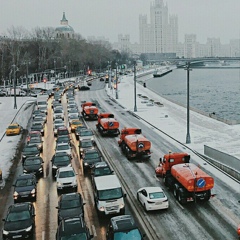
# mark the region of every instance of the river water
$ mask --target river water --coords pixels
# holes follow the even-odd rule
[[[240,68],[218,68],[214,69],[200,68],[195,68],[190,71],[190,75],[189,88],[190,92],[189,97],[189,104],[191,109],[195,109],[208,114],[214,113],[214,115],[221,120],[225,120],[234,123],[240,123]],[[187,72],[183,69],[177,69],[172,72],[160,78],[152,78],[147,81],[147,88],[168,99],[186,106],[187,102]]]

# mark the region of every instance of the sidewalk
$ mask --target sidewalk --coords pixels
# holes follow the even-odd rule
[[[171,102],[165,99],[148,89],[137,83],[137,112],[134,112],[134,82],[133,80],[134,76],[122,76],[118,85],[118,97],[117,101],[128,110],[132,111],[134,113],[172,137],[184,144],[186,143],[187,123],[187,109]],[[193,111],[190,111],[190,133],[191,143],[186,145],[190,148],[204,155],[204,145],[211,147],[240,159],[240,138],[238,133],[240,132],[240,125],[228,125],[209,117],[205,116]],[[116,94],[115,89],[110,89],[107,84],[106,89],[109,96],[116,100]],[[161,103],[161,105],[152,104],[150,100]],[[144,98],[141,96],[147,96]]]

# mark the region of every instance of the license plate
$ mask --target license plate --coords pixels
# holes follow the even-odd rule
[[[156,202],[155,204],[157,205],[161,205],[163,203],[161,202]]]
[[[29,196],[27,195],[23,195],[20,197],[26,198]]]
[[[23,236],[21,235],[17,235],[13,236],[13,238],[21,238]]]

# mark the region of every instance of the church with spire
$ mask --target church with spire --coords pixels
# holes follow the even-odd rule
[[[68,24],[68,20],[66,19],[65,12],[63,12],[63,16],[61,21],[60,19],[60,26],[58,27],[56,27],[55,32],[56,35],[54,36],[57,38],[62,38],[73,39],[75,37],[75,33],[73,28],[69,25]]]

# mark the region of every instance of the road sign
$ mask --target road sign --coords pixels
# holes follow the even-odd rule
[[[206,181],[202,178],[201,178],[197,180],[197,185],[199,188],[203,188],[206,184]]]

